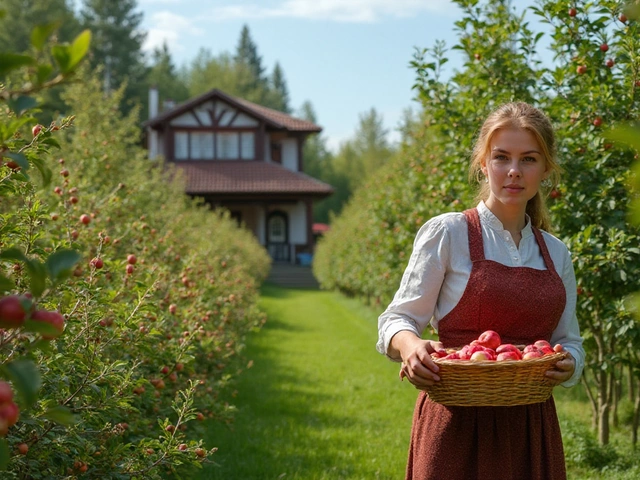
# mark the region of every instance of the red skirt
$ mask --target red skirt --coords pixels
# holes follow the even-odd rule
[[[553,397],[545,402],[527,405],[506,407],[449,407],[431,401],[425,392],[420,392],[414,413],[411,442],[406,476],[407,480],[432,480],[483,479],[488,478],[546,480],[566,479],[565,462],[561,434]]]

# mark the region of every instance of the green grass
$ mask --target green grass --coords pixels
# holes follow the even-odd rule
[[[334,293],[306,290],[288,290],[265,285],[261,305],[270,318],[261,331],[250,338],[246,353],[255,363],[238,380],[235,402],[238,409],[235,422],[231,426],[213,425],[208,433],[207,446],[218,446],[214,458],[218,466],[208,466],[199,478],[228,480],[233,479],[398,479],[404,476],[412,412],[417,393],[410,384],[397,380],[397,365],[375,352],[376,314]]]
[[[261,308],[267,312],[268,321],[260,332],[250,335],[245,354],[254,364],[237,379],[237,394],[228,400],[237,406],[235,422],[229,426],[212,422],[206,439],[207,447],[216,446],[215,465],[209,465],[195,478],[216,480],[293,479],[303,480],[356,479],[403,479],[413,408],[417,392],[408,382],[401,383],[397,378],[398,365],[375,352],[377,312],[335,293],[309,290],[285,289],[266,284],[262,290]],[[599,459],[604,450],[592,443],[588,429],[592,417],[584,392],[579,385],[571,389],[557,388],[555,395],[562,427],[570,479],[625,479],[640,478],[640,466],[602,472],[584,465],[585,459]],[[616,435],[613,440],[623,445],[628,436]],[[623,459],[635,456],[621,447]]]

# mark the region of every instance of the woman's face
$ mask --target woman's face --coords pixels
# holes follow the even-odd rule
[[[538,191],[540,184],[550,173],[547,167],[543,152],[534,134],[527,130],[515,128],[500,129],[494,134],[490,142],[489,154],[485,160],[482,170],[489,182],[490,195],[486,205],[495,213],[502,211],[512,211],[520,209],[524,215],[527,203]]]

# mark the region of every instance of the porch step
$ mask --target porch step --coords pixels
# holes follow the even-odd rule
[[[289,288],[314,289],[319,289],[319,285],[312,272],[311,267],[307,266],[295,265],[287,263],[273,263],[272,267],[268,276],[265,282]]]

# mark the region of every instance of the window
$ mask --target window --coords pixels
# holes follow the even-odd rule
[[[174,133],[174,160],[181,160],[254,160],[256,154],[255,147],[256,135],[254,131],[220,131],[216,132],[199,130],[180,130]]]
[[[174,155],[177,160],[183,160],[189,158],[189,132],[175,132],[175,138]]]
[[[212,132],[191,132],[190,136],[191,144],[191,153],[190,157],[193,159],[214,159],[214,136]]]
[[[239,159],[239,134],[236,132],[218,132],[216,136],[216,155],[217,159]]]
[[[242,132],[240,137],[241,141],[241,159],[253,160],[255,157],[255,136],[253,132]]]

